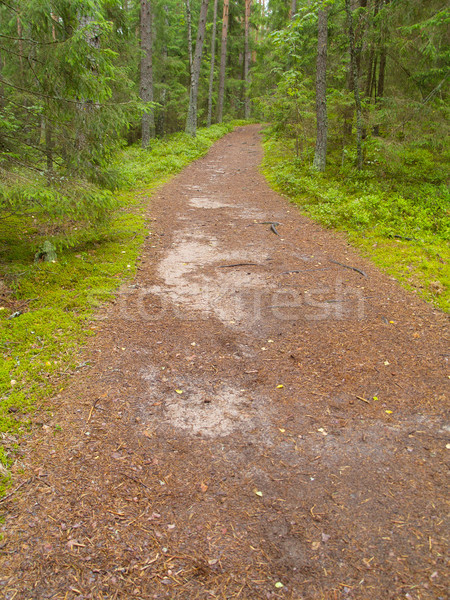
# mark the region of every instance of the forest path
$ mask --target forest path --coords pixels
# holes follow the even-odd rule
[[[52,417],[22,444],[24,474],[21,489],[3,502],[6,522],[2,525],[0,594],[7,599],[233,599],[436,599],[445,597],[445,466],[449,428],[443,417],[449,355],[443,337],[445,316],[407,292],[349,247],[342,236],[326,231],[303,216],[269,188],[257,169],[262,157],[258,125],[239,128],[215,144],[207,156],[191,165],[159,191],[151,203],[151,233],[143,248],[138,275],[98,317],[96,333],[79,362],[90,361],[56,399]]]

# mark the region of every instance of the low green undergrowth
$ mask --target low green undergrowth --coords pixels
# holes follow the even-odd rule
[[[275,188],[286,195],[308,215],[325,226],[347,231],[351,242],[360,248],[380,266],[410,289],[414,289],[424,298],[444,310],[449,310],[449,258],[448,243],[450,236],[448,177],[448,156],[434,154],[418,145],[387,146],[377,139],[366,143],[366,157],[364,170],[358,171],[350,165],[354,163],[349,156],[345,166],[331,151],[329,164],[325,173],[318,173],[311,168],[312,157],[295,158],[292,143],[269,133],[265,141],[264,173]]]
[[[6,210],[0,212],[0,344],[2,355],[0,366],[0,436],[3,440],[0,450],[0,466],[8,467],[13,459],[18,435],[27,428],[29,412],[66,384],[67,374],[77,367],[77,351],[90,335],[96,335],[91,321],[94,311],[103,303],[111,299],[120,283],[134,275],[140,247],[147,233],[145,214],[149,191],[193,160],[205,154],[212,143],[232,129],[236,123],[213,126],[199,131],[196,140],[180,133],[163,140],[154,140],[148,150],[132,147],[121,151],[111,166],[116,187],[120,184],[120,188],[107,194],[111,202],[108,217],[93,223],[89,216],[72,213],[48,222],[48,206],[40,207],[35,201],[31,209],[19,214]],[[57,251],[57,262],[34,262],[35,253],[46,239],[52,242]],[[33,184],[43,197],[46,193],[45,182],[36,180]],[[9,483],[6,470],[0,485],[0,491]],[[97,187],[97,193],[102,195],[104,190]]]

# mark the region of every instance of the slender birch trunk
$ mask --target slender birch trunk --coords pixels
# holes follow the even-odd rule
[[[360,170],[363,164],[362,145],[362,112],[359,88],[358,74],[357,65],[355,45],[355,40],[353,24],[353,16],[350,4],[350,0],[345,0],[345,6],[347,17],[347,23],[349,39],[351,77],[353,85],[356,113],[357,147],[357,168]]]
[[[249,67],[250,63],[250,55],[249,34],[250,26],[251,4],[251,0],[245,0],[245,14],[244,37],[244,115],[245,119],[250,119],[250,109],[251,109],[249,93],[250,83]]]
[[[202,0],[200,12],[195,51],[193,61],[189,100],[189,104],[186,125],[186,133],[194,137],[196,136],[197,122],[197,109],[198,91],[202,54],[203,46],[206,30],[207,11],[208,9],[209,0]]]
[[[326,88],[327,51],[328,31],[328,7],[319,10],[318,17],[318,44],[317,57],[316,80],[316,110],[317,132],[314,161],[312,166],[319,171],[324,171],[326,164],[327,140],[327,111]]]
[[[213,86],[214,80],[215,58],[216,35],[217,21],[217,14],[218,0],[214,0],[213,23],[212,35],[211,44],[211,58],[210,73],[209,84],[208,103],[208,107],[207,126],[210,127],[212,122],[212,106]]]
[[[188,46],[189,68],[190,77],[192,77],[193,61],[192,33],[192,20],[190,4],[190,0],[186,0],[186,14],[187,24]]]
[[[223,110],[225,90],[226,59],[228,31],[229,9],[229,0],[224,0],[223,5],[222,33],[221,42],[221,55],[220,68],[219,81],[218,104],[218,114],[217,119],[218,123],[221,123],[223,119]]]
[[[142,54],[140,68],[140,98],[145,102],[153,102],[153,75],[152,38],[152,13],[150,0],[141,0],[140,25],[141,46]],[[154,109],[146,109],[142,117],[142,147],[146,148],[155,133],[155,128]]]

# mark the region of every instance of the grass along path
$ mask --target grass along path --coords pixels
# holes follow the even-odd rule
[[[144,215],[153,190],[189,163],[205,154],[212,143],[234,128],[232,123],[199,130],[195,139],[183,134],[176,134],[164,140],[154,140],[147,151],[135,146],[124,150],[116,156],[113,166],[121,171],[122,189],[117,192],[119,205],[109,220],[96,227],[86,228],[73,224],[69,233],[62,234],[37,215],[16,216],[0,221],[0,344],[2,352],[0,367],[0,434],[3,442],[0,448],[0,494],[8,487],[10,480],[8,468],[16,457],[18,436],[26,430],[29,413],[58,390],[63,390],[69,377],[79,369],[77,353],[89,336],[95,334],[96,325],[90,319],[103,303],[113,299],[115,291],[123,281],[134,276],[141,244],[150,231]],[[58,247],[58,261],[34,263],[34,254],[47,238]]]
[[[325,174],[311,170],[312,160],[294,158],[293,142],[277,138],[268,133],[264,142],[265,154],[263,171],[273,188],[288,197],[308,216],[325,226],[345,231],[350,242],[408,289],[445,311],[450,309],[449,193],[446,183],[448,172],[445,155],[432,160],[430,153],[419,149],[402,149],[388,157],[385,148],[374,146],[368,148],[364,170],[358,173],[353,167],[342,166],[333,154]]]

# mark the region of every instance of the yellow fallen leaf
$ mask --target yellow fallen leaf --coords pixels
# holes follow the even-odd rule
[[[179,389],[177,389],[174,391],[178,394],[183,394],[183,391]]]
[[[394,412],[391,410],[386,410],[385,412],[388,414],[392,414]]]
[[[376,401],[378,400],[378,397],[377,396],[373,396],[373,400]]]
[[[256,495],[260,497],[261,497],[263,496],[262,492],[258,490],[255,488],[253,491],[255,494]]]
[[[276,386],[278,390],[279,389],[285,388],[284,387],[284,385],[282,384],[280,384]]]
[[[279,431],[282,433],[286,432],[285,431],[285,429],[283,428],[279,428]]]
[[[284,587],[284,585],[280,582],[276,582],[275,584],[275,588],[280,589]]]

